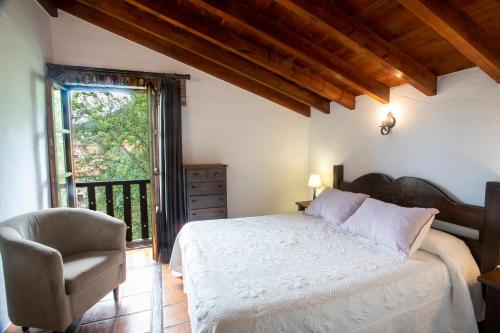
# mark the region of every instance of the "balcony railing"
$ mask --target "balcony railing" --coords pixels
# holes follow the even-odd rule
[[[115,217],[115,207],[119,212],[127,226],[126,239],[128,242],[139,238],[146,239],[150,238],[150,220],[148,214],[149,205],[148,204],[148,192],[147,187],[151,180],[120,180],[116,181],[76,182],[77,192],[77,203],[78,207],[86,207],[92,210],[99,210],[105,212],[109,215]],[[140,222],[140,237],[133,237],[133,221],[139,212],[140,220],[135,222]],[[115,194],[121,195],[121,200],[115,200]],[[138,185],[138,192],[132,192],[137,187]],[[133,202],[134,198],[138,199],[138,202]],[[133,210],[133,206],[139,208]],[[100,192],[96,195],[99,190]]]

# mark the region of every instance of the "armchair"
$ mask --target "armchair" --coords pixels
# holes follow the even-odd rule
[[[9,317],[14,324],[25,327],[33,327],[57,331],[63,331],[75,320],[113,289],[116,302],[118,298],[118,286],[126,279],[125,242],[126,227],[123,222],[102,213],[84,209],[68,208],[54,208],[26,214],[15,217],[0,223],[0,248],[3,264]]]

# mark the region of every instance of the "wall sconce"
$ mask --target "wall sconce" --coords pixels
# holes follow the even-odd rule
[[[380,133],[383,135],[387,135],[395,125],[396,123],[396,119],[392,113],[393,112],[388,112],[385,119],[382,122],[380,126]]]

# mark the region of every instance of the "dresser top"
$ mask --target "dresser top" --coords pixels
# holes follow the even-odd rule
[[[210,167],[214,166],[227,167],[227,165],[226,164],[218,163],[208,163],[206,164],[185,164],[182,166],[186,168],[201,167]]]

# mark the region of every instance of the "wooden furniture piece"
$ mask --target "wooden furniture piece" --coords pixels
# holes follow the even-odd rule
[[[498,315],[500,307],[500,270],[494,270],[481,275],[478,279],[486,288],[486,311],[484,325],[484,333],[495,333],[500,332],[500,319]]]
[[[298,211],[303,211],[308,207],[311,202],[310,200],[308,201],[300,201],[295,203],[298,207]]]
[[[191,221],[217,219],[227,218],[227,192],[226,171],[227,165],[221,164],[191,164],[183,166],[184,176],[185,196],[186,218],[188,222]]]
[[[423,179],[411,177],[402,177],[395,179],[381,173],[372,173],[366,174],[350,182],[343,181],[343,165],[335,165],[333,169],[333,188],[347,191],[367,194],[372,198],[406,207],[437,208],[440,212],[437,218],[442,221],[472,229],[478,232],[478,237],[468,238],[446,230],[464,241],[470,249],[482,273],[493,271],[499,263],[500,233],[500,182],[486,182],[485,207],[463,204],[455,201],[443,191],[433,184]]]

